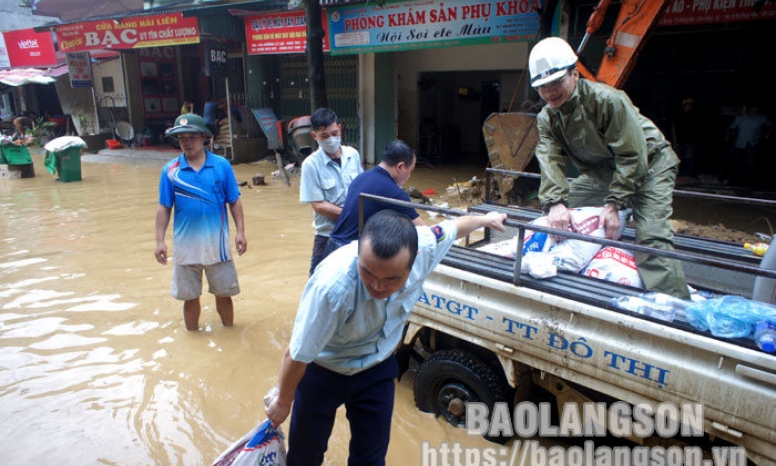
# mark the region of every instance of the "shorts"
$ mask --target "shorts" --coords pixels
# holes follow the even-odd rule
[[[202,292],[202,274],[204,270],[209,286],[208,291],[218,297],[230,297],[239,294],[240,290],[234,262],[230,260],[205,266],[201,265],[174,265],[172,279],[171,294],[175,299],[187,301],[198,298]]]

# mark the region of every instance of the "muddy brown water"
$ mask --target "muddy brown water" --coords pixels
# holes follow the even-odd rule
[[[235,299],[235,328],[222,328],[211,295],[205,294],[199,332],[187,332],[183,325],[182,304],[169,296],[171,268],[159,265],[153,258],[158,177],[164,161],[90,155],[82,161],[82,181],[62,183],[44,169],[42,153],[34,153],[35,178],[0,180],[0,440],[4,464],[113,465],[209,465],[218,454],[265,417],[261,397],[275,384],[282,355],[289,339],[299,297],[306,281],[313,237],[311,208],[298,202],[298,177],[292,175],[290,188],[271,174],[277,167],[267,162],[235,165],[237,180],[249,182],[255,173],[265,174],[266,186],[242,187],[248,243],[248,253],[235,259],[242,291]],[[457,441],[462,448],[486,448],[495,446],[414,408],[411,372],[399,382],[387,464],[420,465],[424,442],[433,447]],[[482,175],[480,168],[442,167],[438,169],[418,168],[406,186],[435,190],[442,202],[448,185]],[[330,441],[325,465],[346,464],[349,436],[344,413],[340,412]],[[168,246],[172,245],[170,226],[167,236]]]
[[[235,299],[235,328],[222,328],[211,295],[204,295],[200,332],[185,331],[181,304],[169,296],[171,268],[157,264],[153,258],[158,179],[163,160],[115,159],[92,154],[83,159],[81,181],[61,182],[43,168],[43,156],[34,152],[35,178],[0,180],[0,434],[4,464],[113,465],[209,465],[217,455],[265,417],[261,397],[276,383],[281,357],[289,340],[297,303],[307,277],[313,237],[311,208],[298,202],[298,177],[291,177],[291,188],[271,176],[276,167],[266,162],[235,165],[238,181],[249,181],[256,172],[266,175],[266,186],[242,188],[248,243],[248,253],[235,259],[242,291]],[[493,445],[414,408],[411,377],[404,376],[398,387],[388,464],[420,464],[421,443],[460,442],[463,446],[484,447]],[[326,464],[346,464],[349,435],[344,413],[340,413],[329,446]],[[450,173],[444,170],[417,169],[444,190]],[[429,188],[419,175],[416,187]],[[166,236],[171,247],[171,225]]]

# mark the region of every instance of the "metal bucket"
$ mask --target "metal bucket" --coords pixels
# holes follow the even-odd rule
[[[303,159],[312,153],[314,147],[315,141],[311,135],[312,129],[311,121],[309,116],[302,116],[290,121],[288,125],[288,139],[292,146],[294,153],[300,160]]]

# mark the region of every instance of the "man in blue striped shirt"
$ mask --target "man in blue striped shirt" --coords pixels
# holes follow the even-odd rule
[[[224,326],[233,326],[233,306],[232,297],[240,292],[230,244],[228,206],[234,220],[236,230],[235,243],[239,256],[247,250],[247,242],[244,231],[244,219],[239,190],[231,164],[224,158],[207,151],[204,146],[206,139],[213,136],[203,118],[195,114],[185,114],[177,117],[174,127],[167,131],[166,136],[177,136],[184,153],[167,163],[162,170],[159,187],[159,203],[155,220],[156,240],[155,259],[165,266],[168,256],[165,234],[174,208],[173,245],[173,273],[171,293],[175,298],[184,301],[184,320],[187,330],[198,330],[201,309],[202,273],[206,274],[210,292],[216,296],[216,309]]]

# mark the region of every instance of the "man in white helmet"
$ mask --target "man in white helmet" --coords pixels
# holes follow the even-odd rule
[[[550,36],[534,46],[528,59],[532,85],[547,104],[536,117],[540,139],[535,153],[541,168],[541,183],[539,196],[551,227],[564,230],[573,228],[569,208],[604,205],[600,220],[608,238],[614,239],[621,225],[618,210],[632,206],[637,244],[673,251],[673,234],[668,220],[672,213],[672,194],[680,161],[664,136],[651,120],[642,115],[625,93],[604,84],[581,79],[576,68],[577,56],[565,40]],[[684,273],[679,261],[653,255],[635,253],[637,268],[646,288],[687,299],[689,294]],[[570,161],[581,175],[570,182],[566,180],[566,169]]]

